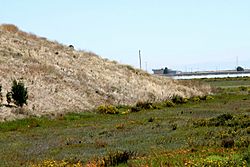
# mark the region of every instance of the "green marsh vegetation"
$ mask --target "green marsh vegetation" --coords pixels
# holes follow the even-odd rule
[[[208,83],[214,86],[214,94],[202,97],[193,97],[188,99],[175,96],[171,99],[158,103],[140,102],[133,106],[102,106],[93,111],[77,113],[71,113],[54,117],[46,116],[40,118],[36,117],[32,117],[26,119],[0,123],[0,166],[24,166],[44,164],[48,161],[54,162],[59,166],[62,161],[72,165],[77,164],[97,166],[193,166],[246,166],[250,164],[250,78],[226,78],[224,79],[201,79],[200,82]]]

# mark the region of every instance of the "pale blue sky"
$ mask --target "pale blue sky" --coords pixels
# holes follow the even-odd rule
[[[138,60],[138,50],[140,49],[142,53],[142,65],[145,70],[145,61],[147,64],[149,73],[152,68],[168,67],[185,71],[227,69],[233,69],[236,65],[236,58],[238,55],[239,65],[250,69],[250,0],[138,0],[49,0],[0,0],[0,23],[11,23],[16,25],[21,29],[25,31],[34,33],[65,44],[73,44],[76,48],[94,52],[103,57],[123,63],[139,67]]]

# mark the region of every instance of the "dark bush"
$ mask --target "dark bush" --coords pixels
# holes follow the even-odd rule
[[[131,159],[134,155],[135,157],[135,152],[129,151],[116,151],[118,152],[114,152],[107,154],[109,155],[105,157],[98,160],[97,161],[98,164],[96,165],[105,167],[110,166],[116,166],[120,164],[126,164],[130,158]]]
[[[148,109],[153,109],[153,103],[149,102],[142,102],[140,101],[136,103],[136,107],[138,107],[138,108],[147,110]]]
[[[234,145],[234,139],[232,138],[225,138],[227,139],[223,139],[221,145],[223,146],[221,147],[228,148],[232,148]]]
[[[188,100],[187,99],[177,95],[174,95],[172,98],[172,102],[176,104],[180,104],[187,103]]]
[[[176,123],[171,125],[172,130],[176,130],[177,128],[177,124]]]
[[[23,107],[24,103],[25,104],[27,105],[28,93],[27,89],[24,85],[24,83],[20,82],[16,82],[18,81],[14,80],[12,85],[11,94],[13,100],[15,105],[20,106],[18,107]]]
[[[226,125],[226,121],[233,119],[233,116],[230,114],[221,114],[223,115],[219,115],[218,117],[210,119],[209,122],[210,125],[221,126],[222,126]]]
[[[151,116],[148,120],[148,122],[153,122],[154,120],[153,116],[152,118]]]
[[[7,92],[6,97],[8,105],[10,105],[10,104],[12,101],[12,93],[11,92]]]
[[[2,85],[0,85],[0,102],[1,104],[3,99],[2,92]]]
[[[241,91],[247,91],[247,87],[244,86],[240,86],[239,89]]]
[[[219,115],[216,119],[221,121],[225,121],[233,119],[233,116],[230,114],[221,114],[223,115]]]
[[[129,110],[132,112],[139,112],[141,109],[138,107],[133,107]]]

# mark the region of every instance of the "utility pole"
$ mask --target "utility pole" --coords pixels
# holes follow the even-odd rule
[[[236,58],[236,69],[238,66],[238,55]]]
[[[147,61],[145,63],[145,67],[146,69],[145,69],[147,73]]]
[[[141,51],[139,49],[139,58],[140,70],[141,68]]]

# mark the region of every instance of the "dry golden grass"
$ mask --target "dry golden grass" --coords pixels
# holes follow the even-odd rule
[[[15,33],[19,31],[18,27],[12,24],[3,24],[2,23],[1,28],[3,31],[6,31],[10,32]]]
[[[30,97],[26,109],[29,114],[38,116],[40,115],[62,113],[72,111],[88,110],[103,104],[124,105],[129,105],[134,104],[138,101],[158,101],[166,99],[176,95],[187,97],[206,94],[211,91],[209,86],[197,84],[183,84],[178,81],[174,81],[167,78],[151,75],[139,69],[135,69],[131,66],[118,64],[117,62],[104,59],[91,52],[77,51],[67,46],[62,45],[57,42],[52,42],[40,37],[20,31],[15,25],[0,25],[0,76],[4,96],[10,88],[13,79],[22,80],[28,88]],[[25,117],[23,115],[17,114],[7,108],[1,107],[0,120],[7,120]]]

